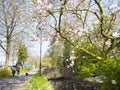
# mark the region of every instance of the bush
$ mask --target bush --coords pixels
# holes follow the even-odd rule
[[[107,60],[102,61],[99,65],[98,70],[99,68],[99,75],[103,75],[104,77],[105,78],[101,78],[104,83],[102,85],[101,90],[109,90],[107,89],[112,90],[120,90],[120,56],[117,57],[113,59]]]
[[[48,81],[46,77],[44,75],[40,76],[38,72],[37,74],[36,74],[33,76],[32,77],[30,80],[30,82],[25,85],[25,90],[54,90],[54,89],[51,83],[49,82]]]
[[[95,63],[86,63],[82,64],[78,64],[80,65],[77,67],[77,72],[76,73],[79,78],[86,78],[96,76],[97,63],[93,64]]]
[[[3,68],[1,69],[0,70],[0,79],[11,76],[12,74],[11,70],[7,68]]]

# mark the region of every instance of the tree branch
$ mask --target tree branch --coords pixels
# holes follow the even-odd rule
[[[7,52],[5,48],[3,47],[2,42],[1,40],[0,42],[0,47],[6,52]]]
[[[98,50],[102,53],[102,51],[98,48],[97,47],[92,41],[89,35],[88,38],[91,44]]]

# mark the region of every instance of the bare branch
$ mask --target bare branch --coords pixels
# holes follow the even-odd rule
[[[0,33],[0,36],[2,36],[6,38],[6,37],[7,36],[2,33]]]
[[[104,14],[103,13],[103,10],[99,2],[97,1],[99,0],[94,0],[98,7],[100,11],[100,15]]]
[[[2,42],[1,40],[0,42],[0,47],[6,52],[7,52],[5,48],[3,47]]]
[[[68,12],[72,12],[71,11],[74,13],[72,14],[78,14],[80,13],[75,13],[74,11],[78,12],[79,11],[84,11],[89,12],[93,14],[99,19],[100,19],[99,15],[95,12],[89,9],[82,9],[80,10],[68,10]]]

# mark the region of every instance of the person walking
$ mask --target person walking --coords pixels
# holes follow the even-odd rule
[[[23,65],[21,61],[21,60],[18,59],[17,63],[16,64],[16,70],[19,77],[21,69],[23,69]]]

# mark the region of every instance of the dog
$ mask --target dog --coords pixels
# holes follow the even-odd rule
[[[26,73],[25,76],[28,76],[30,74]]]
[[[12,75],[14,78],[16,71],[16,70],[12,70]]]

